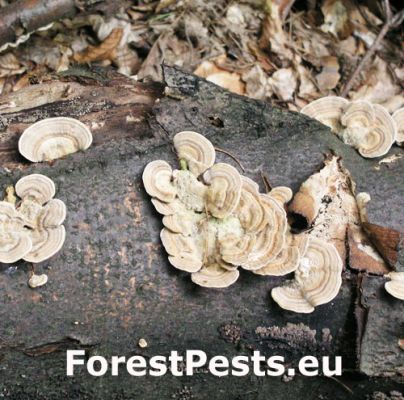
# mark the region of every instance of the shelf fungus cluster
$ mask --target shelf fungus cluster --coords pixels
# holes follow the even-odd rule
[[[357,101],[351,102],[342,97],[332,96],[328,96],[314,101],[302,108],[301,113],[318,120],[331,128],[333,132],[339,136],[345,143],[356,148],[363,157],[370,158],[379,157],[386,154],[397,139],[397,126],[396,122],[400,117],[400,113],[394,119],[383,106],[376,104],[372,104],[366,101]]]
[[[14,190],[12,187],[8,189],[7,196],[4,201],[0,201],[0,263],[14,263],[21,259],[33,263],[39,263],[51,257],[59,251],[63,245],[65,238],[65,229],[63,225],[66,215],[66,206],[61,200],[53,199],[55,192],[55,186],[52,180],[43,175],[33,174],[20,179],[15,186],[15,194],[21,199],[17,201],[17,197],[13,195]]]
[[[18,145],[20,154],[30,161],[35,162],[51,161],[79,151],[87,149],[92,143],[92,134],[86,125],[76,119],[67,117],[56,117],[54,118],[48,118],[37,122],[27,128],[20,137]]]
[[[290,296],[281,294],[290,291],[289,287],[273,289],[273,298],[284,308],[299,312],[309,312],[314,310],[314,306],[330,301],[338,292],[341,282],[341,261],[338,253],[333,246],[318,239],[310,240],[306,234],[293,235],[287,221],[285,206],[292,198],[292,191],[286,187],[277,187],[265,194],[260,192],[257,183],[237,171],[233,166],[223,163],[215,163],[215,149],[208,139],[195,132],[185,131],[174,136],[174,146],[179,158],[180,170],[173,170],[169,164],[162,160],[153,161],[146,166],[143,175],[144,186],[158,212],[163,215],[163,228],[161,232],[161,239],[168,255],[169,262],[176,268],[191,273],[191,280],[202,287],[223,288],[235,283],[239,276],[238,266],[259,275],[284,275],[295,271],[294,291]],[[307,301],[305,309],[301,303]]]

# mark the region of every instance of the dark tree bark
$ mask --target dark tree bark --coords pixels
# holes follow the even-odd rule
[[[209,137],[216,146],[235,153],[246,169],[245,174],[259,182],[262,170],[274,185],[289,185],[295,192],[302,182],[321,167],[326,153],[334,152],[340,155],[355,180],[359,191],[368,191],[372,198],[369,216],[371,222],[397,231],[403,224],[403,158],[387,167],[376,160],[365,160],[322,125],[302,115],[283,111],[264,103],[235,95],[199,78],[165,66],[165,95],[160,85],[135,82],[108,72],[105,81],[74,76],[27,88],[23,96],[18,92],[1,99],[0,134],[1,158],[0,187],[15,183],[19,177],[33,172],[46,174],[56,182],[58,198],[66,202],[68,213],[66,223],[67,239],[61,253],[36,268],[47,272],[50,278],[47,285],[34,291],[27,287],[27,265],[0,266],[0,391],[12,399],[106,398],[121,399],[190,398],[187,391],[199,399],[313,398],[313,392],[327,399],[364,399],[373,392],[404,388],[397,365],[403,362],[402,352],[395,353],[393,361],[368,368],[372,352],[375,360],[391,357],[391,347],[371,345],[380,337],[365,333],[370,320],[388,342],[402,335],[402,320],[392,324],[380,314],[403,315],[403,302],[389,300],[380,302],[367,320],[358,316],[367,304],[357,296],[363,282],[350,270],[344,271],[341,291],[331,303],[319,307],[309,316],[281,310],[269,296],[270,289],[284,281],[284,277],[262,277],[243,271],[238,282],[226,290],[209,290],[194,286],[187,275],[170,267],[159,239],[161,222],[142,186],[141,177],[144,166],[153,159],[163,159],[177,165],[169,137],[181,130],[195,130]],[[346,374],[339,380],[354,391],[351,396],[340,382],[324,378],[296,377],[289,382],[267,377],[215,378],[203,370],[192,377],[133,378],[125,375],[92,379],[83,370],[74,378],[65,377],[65,348],[86,348],[90,354],[113,355],[167,355],[171,350],[202,349],[210,355],[221,354],[230,357],[259,349],[267,355],[280,354],[293,363],[303,355],[342,355],[345,371],[357,371]],[[95,144],[88,150],[48,164],[29,164],[20,159],[14,149],[19,135],[25,126],[41,118],[60,115],[72,115],[87,123],[94,132]],[[150,345],[141,350],[135,345],[142,336]],[[234,163],[225,154],[219,154],[219,159]],[[359,375],[357,367],[374,378]],[[403,154],[403,150],[395,148],[391,152]],[[59,94],[48,95],[51,87]],[[366,358],[360,354],[366,347]]]

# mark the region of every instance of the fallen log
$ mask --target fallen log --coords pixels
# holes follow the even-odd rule
[[[378,336],[364,341],[363,329],[357,329],[357,287],[363,283],[348,267],[344,272],[341,292],[331,303],[317,307],[313,314],[303,315],[281,310],[269,295],[269,290],[284,281],[285,277],[262,277],[243,271],[237,283],[224,290],[210,290],[194,286],[187,275],[175,270],[169,264],[159,238],[161,221],[143,188],[141,174],[148,161],[163,158],[175,166],[176,160],[170,138],[180,130],[195,130],[205,135],[218,147],[236,155],[246,170],[245,174],[259,182],[263,172],[273,186],[286,185],[297,191],[302,182],[321,167],[326,153],[338,154],[356,182],[357,190],[369,192],[372,199],[368,212],[369,222],[397,231],[404,223],[403,203],[404,187],[401,177],[404,157],[388,165],[361,158],[352,148],[346,146],[323,125],[299,114],[283,111],[264,103],[232,94],[206,81],[170,67],[164,67],[165,88],[158,84],[139,83],[106,71],[103,79],[77,77],[51,78],[46,82],[3,97],[0,104],[0,187],[4,188],[28,173],[42,173],[53,179],[57,187],[57,197],[66,203],[68,211],[66,223],[67,240],[60,253],[36,268],[49,274],[49,283],[35,292],[27,287],[27,264],[0,265],[0,369],[0,391],[11,399],[104,398],[190,398],[241,399],[258,398],[261,393],[277,398],[311,398],[313,391],[327,399],[347,399],[347,385],[354,393],[351,398],[363,399],[375,392],[404,388],[400,369],[392,374],[392,365],[402,364],[402,352],[397,352],[394,361],[369,368],[369,355],[374,351],[378,360],[391,356],[388,346],[371,346]],[[341,355],[346,373],[339,381],[298,376],[286,383],[279,378],[257,377],[234,377],[216,378],[202,370],[190,377],[132,378],[123,373],[118,377],[91,378],[83,371],[72,379],[65,376],[65,349],[86,349],[89,355],[166,355],[172,350],[201,349],[212,355],[236,356],[258,349],[267,355],[281,354],[292,364],[302,355],[329,356]],[[77,153],[51,163],[29,164],[14,151],[18,137],[27,125],[47,116],[76,116],[91,128],[95,137],[94,145],[84,153]],[[385,319],[376,317],[379,312],[402,314],[402,303],[389,301],[379,306],[371,321],[381,333],[388,330],[390,338],[399,338],[400,323],[388,327]],[[150,346],[141,349],[136,346],[139,338],[145,338]],[[224,152],[218,158],[237,166]],[[366,357],[361,357],[359,343],[366,348]],[[403,149],[393,148],[391,153],[403,153]],[[359,369],[373,378],[359,375]]]

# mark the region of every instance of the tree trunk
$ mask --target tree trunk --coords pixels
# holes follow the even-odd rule
[[[288,185],[296,192],[302,182],[321,167],[326,153],[338,153],[355,180],[358,190],[371,193],[370,222],[398,231],[404,222],[402,173],[404,157],[391,164],[379,165],[377,160],[364,160],[351,148],[346,146],[323,125],[302,115],[280,110],[265,103],[232,94],[208,82],[170,67],[164,67],[165,91],[162,85],[135,82],[110,72],[74,72],[60,80],[52,79],[4,97],[0,104],[0,188],[15,183],[22,175],[41,172],[53,179],[57,187],[57,197],[66,203],[68,210],[66,223],[67,237],[64,247],[58,255],[36,267],[49,275],[48,285],[34,291],[27,287],[27,264],[0,265],[0,369],[0,393],[11,399],[61,399],[137,398],[216,399],[312,398],[322,395],[324,399],[364,399],[373,392],[403,388],[402,379],[403,352],[396,351],[397,341],[402,332],[403,303],[384,294],[370,300],[370,288],[361,293],[362,279],[348,269],[343,273],[343,284],[339,294],[331,303],[319,307],[309,316],[281,310],[270,298],[270,289],[284,281],[284,277],[262,277],[243,271],[238,282],[224,290],[212,290],[196,287],[188,276],[170,266],[159,238],[161,222],[142,186],[141,175],[146,163],[163,158],[175,166],[176,160],[169,138],[180,130],[195,130],[205,135],[218,147],[235,154],[245,168],[245,174],[259,182],[264,171],[273,186]],[[273,377],[216,378],[202,370],[190,377],[128,377],[123,370],[119,377],[92,378],[82,369],[73,379],[65,376],[65,349],[84,348],[89,354],[110,355],[166,355],[172,350],[201,349],[211,356],[219,354],[231,357],[258,349],[268,356],[281,354],[293,365],[302,355],[342,355],[346,374],[337,381],[323,377],[313,378],[298,376],[288,382]],[[15,150],[19,135],[25,127],[39,119],[61,115],[77,117],[93,130],[95,144],[84,153],[78,153],[48,164],[27,164]],[[383,277],[366,277],[367,287],[382,290]],[[142,350],[136,347],[139,338],[145,338],[150,346]],[[219,159],[235,163],[224,154],[218,154]],[[360,376],[357,367],[363,372],[375,378]],[[370,367],[372,356],[379,361]],[[394,148],[393,153],[403,153],[402,149]],[[403,268],[399,258],[396,269]],[[344,385],[355,393],[351,396]]]

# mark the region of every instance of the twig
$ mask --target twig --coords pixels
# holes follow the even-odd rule
[[[327,378],[329,378],[333,380],[339,384],[351,394],[354,394],[354,392],[345,384],[336,378],[332,376],[327,376]]]
[[[237,158],[237,157],[232,154],[229,152],[220,148],[215,147],[215,150],[224,154],[225,154],[233,159],[238,165],[242,171],[243,172],[245,172],[245,169],[241,163]]]
[[[396,26],[401,23],[404,16],[404,10],[402,10],[398,13],[391,17],[391,12],[389,2],[388,0],[384,0],[386,13],[387,18],[385,23],[377,36],[375,40],[362,59],[357,66],[345,85],[341,93],[341,97],[346,97],[351,89],[360,73],[377,50],[381,42],[384,38],[390,29]]]
[[[267,176],[266,176],[262,170],[260,170],[260,172],[261,178],[264,184],[266,191],[266,193],[269,193],[272,189],[272,185],[271,185],[269,180]]]

